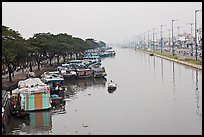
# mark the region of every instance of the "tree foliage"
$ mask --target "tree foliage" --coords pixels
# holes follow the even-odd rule
[[[100,47],[104,47],[106,45],[105,43],[101,41],[97,42],[93,38],[89,38],[85,40],[73,36],[66,33],[60,33],[55,35],[50,33],[51,32],[45,33],[37,33],[33,35],[35,36],[28,38],[30,39],[26,40],[21,36],[21,34],[3,25],[2,26],[2,61],[8,68],[10,72],[11,73],[15,71],[15,67],[21,64],[31,63],[33,61],[37,62],[38,66],[38,69],[40,69],[40,64],[43,60],[48,59],[50,60],[50,65],[53,58],[57,57],[58,60],[60,56],[65,57],[68,55],[83,53],[84,51],[88,49],[92,49]]]

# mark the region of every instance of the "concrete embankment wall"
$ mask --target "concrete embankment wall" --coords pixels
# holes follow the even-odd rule
[[[155,56],[169,60],[177,63],[191,67],[197,69],[202,70],[202,65],[198,65],[189,63],[175,59],[170,58],[165,56],[157,55],[159,54],[154,54],[154,56]],[[145,51],[145,53],[151,54],[150,53],[150,52]]]

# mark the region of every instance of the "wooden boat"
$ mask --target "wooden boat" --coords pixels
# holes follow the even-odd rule
[[[93,73],[93,77],[96,78],[103,77],[107,76],[107,74],[104,67],[99,67],[101,66],[97,67],[92,67]]]
[[[54,72],[43,72],[45,73],[41,75],[42,78],[41,79],[43,83],[48,84],[51,88],[52,90],[52,86],[54,82],[56,82],[60,84],[62,84],[64,80],[63,76],[61,74],[60,75],[58,71]]]
[[[16,110],[22,109],[26,111],[30,111],[41,110],[50,109],[51,107],[50,89],[50,87],[46,84],[45,84],[38,78],[30,78],[28,79],[19,81],[18,84],[18,88],[12,90],[12,97],[15,97],[20,98],[15,101],[17,99],[14,99],[13,103],[14,109],[18,109]]]
[[[117,87],[117,84],[111,81],[108,85],[108,91],[111,92],[115,91]]]
[[[51,97],[52,103],[51,104],[52,106],[57,104],[61,104],[59,103],[63,102],[63,97],[62,97],[57,94],[52,94]]]
[[[81,69],[77,69],[77,78],[88,78],[93,76],[93,70],[88,68],[87,69],[79,68]]]
[[[22,109],[18,110],[16,110],[12,111],[12,114],[17,117],[20,118],[25,118],[25,119],[29,118],[29,116],[30,114],[26,111]]]
[[[77,74],[75,69],[71,68],[69,68],[69,69],[64,72],[66,73],[62,73],[62,74],[65,80],[66,79],[73,79],[77,78]]]
[[[113,50],[107,50],[103,52],[100,54],[100,57],[108,57],[115,56],[116,52]]]

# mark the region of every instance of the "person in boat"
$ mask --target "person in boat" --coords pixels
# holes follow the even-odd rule
[[[111,80],[110,79],[109,87],[110,85],[113,86],[113,84],[116,88],[117,84],[115,83]]]

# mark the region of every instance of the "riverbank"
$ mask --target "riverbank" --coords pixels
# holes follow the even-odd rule
[[[7,77],[3,79],[2,80],[2,90],[8,90],[6,91],[12,90],[18,87],[17,86],[17,85],[20,80],[25,80],[26,78],[27,80],[26,75],[25,73],[21,73],[19,74],[18,74],[13,77],[12,78],[12,82],[10,82],[8,77]],[[37,69],[33,71],[36,75],[36,77],[38,77],[46,71],[51,71],[56,70],[56,66],[54,65],[52,66],[43,67],[39,70],[37,70]]]
[[[202,70],[202,65],[198,65],[183,61],[182,61],[178,59],[171,58],[163,55],[158,54],[154,52],[155,53],[152,52],[144,51],[145,53],[150,54],[154,54],[154,56],[155,56],[169,60],[183,65],[197,69]]]

